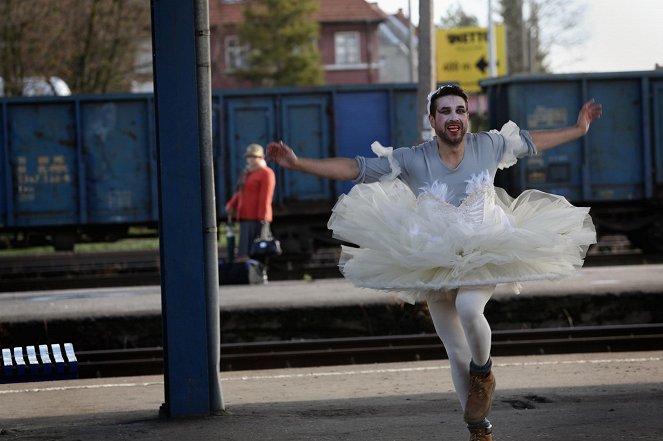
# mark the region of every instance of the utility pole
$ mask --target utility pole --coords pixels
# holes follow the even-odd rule
[[[492,78],[496,76],[496,35],[493,20],[492,0],[488,0],[488,30],[489,38],[488,42],[489,46],[489,77]]]
[[[224,410],[219,374],[220,370],[220,326],[217,227],[213,161],[211,83],[209,0],[195,0],[194,12],[196,43],[196,68],[198,99],[198,113],[199,135],[201,153],[200,166],[202,185],[201,189],[203,225],[203,253],[206,271],[205,288],[206,299],[208,365],[210,410],[213,415]]]
[[[418,125],[421,141],[423,141],[431,139],[431,127],[428,120],[427,99],[429,93],[435,89],[437,83],[435,72],[435,39],[433,21],[433,0],[419,0],[419,7],[418,46],[418,75],[417,92],[418,116]]]
[[[520,0],[518,6],[520,10],[521,35],[522,59],[522,67],[518,72],[530,72],[530,68],[528,67],[530,64],[529,49],[529,44],[530,38],[529,34],[527,21],[525,17],[524,6],[522,0]]]
[[[411,0],[408,0],[408,43],[409,65],[409,82],[414,82],[416,75],[415,59],[414,54],[415,49],[414,38],[414,25],[412,19],[412,9]]]

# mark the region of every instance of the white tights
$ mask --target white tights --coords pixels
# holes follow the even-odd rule
[[[486,364],[490,358],[491,340],[491,328],[483,313],[485,306],[495,290],[495,285],[459,288],[457,293],[451,298],[437,298],[433,296],[428,299],[428,306],[435,329],[445,348],[450,362],[452,380],[462,407],[465,408],[469,390],[469,366],[471,359],[478,367]]]

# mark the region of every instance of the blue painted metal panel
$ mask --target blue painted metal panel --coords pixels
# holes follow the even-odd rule
[[[322,158],[329,157],[331,149],[330,142],[329,99],[326,94],[315,96],[299,96],[283,97],[280,104],[281,130],[283,140],[294,148],[299,156],[311,158]],[[292,200],[302,201],[307,200],[329,200],[331,196],[331,188],[328,180],[305,174],[288,170],[283,170],[282,195],[285,201]]]
[[[653,115],[653,126],[654,130],[653,139],[653,152],[654,156],[656,184],[659,185],[663,185],[663,81],[659,81],[653,82],[651,87],[653,99],[652,107]]]
[[[417,99],[416,88],[402,89],[393,90],[391,108],[392,119],[391,144],[395,147],[416,145],[419,139],[417,119],[418,114],[417,107]]]
[[[86,168],[89,217],[89,223],[116,223],[145,222],[151,219],[152,204],[150,143],[145,100],[94,101],[82,103],[82,121],[83,143],[86,155]]]
[[[591,189],[590,200],[597,201],[630,200],[644,198],[644,153],[648,148],[644,142],[642,130],[643,118],[643,105],[640,79],[593,80],[588,81],[588,97],[596,97],[608,111],[604,111],[601,119],[593,124],[588,135],[589,149],[590,184]]]
[[[14,225],[19,226],[56,225],[76,224],[79,218],[77,201],[79,196],[77,188],[78,176],[74,107],[71,102],[51,103],[37,101],[33,103],[15,104],[8,108],[8,144],[7,149],[12,170],[12,189],[14,205]]]
[[[582,101],[581,84],[574,82],[553,82],[517,84],[513,89],[510,102],[511,106],[510,116],[522,129],[535,130],[554,129],[574,124]],[[578,140],[547,151],[542,154],[519,161],[521,184],[524,188],[533,188],[561,195],[573,200],[579,200],[582,195],[582,178],[583,148],[582,141]]]
[[[275,138],[275,107],[273,98],[261,96],[235,96],[226,98],[225,107],[227,122],[224,147],[227,168],[225,170],[227,175],[225,181],[231,190],[235,188],[239,175],[247,164],[244,155],[246,148],[249,144],[256,143],[264,146]]]
[[[78,220],[79,224],[88,224],[87,191],[86,185],[87,179],[87,175],[85,169],[82,135],[80,129],[82,125],[81,120],[81,110],[80,101],[74,101],[76,134],[75,138],[76,146],[76,155],[77,159],[76,166],[79,173],[79,177],[77,185],[77,190],[79,195],[78,200]]]
[[[640,79],[642,102],[641,111],[643,115],[640,126],[640,130],[643,142],[642,155],[643,179],[643,191],[644,197],[648,199],[653,196],[653,175],[654,171],[653,156],[653,131],[651,130],[652,124],[652,115],[650,83],[648,79]]]
[[[358,155],[369,157],[375,157],[370,146],[374,141],[378,141],[385,146],[391,146],[390,112],[392,111],[387,90],[382,89],[371,91],[339,91],[334,98],[334,112],[336,124],[336,143],[337,147],[336,156],[347,157],[354,157]],[[337,192],[346,193],[351,189],[352,183],[340,181],[337,185]]]
[[[6,153],[7,138],[8,133],[6,129],[7,125],[6,118],[6,103],[0,103],[0,186],[0,228],[5,227],[9,222],[7,215],[9,203],[8,202],[10,196],[9,189],[11,186],[9,160]]]
[[[594,122],[588,135],[577,141],[545,152],[542,158],[531,158],[510,171],[506,174],[518,178],[512,183],[518,183],[515,190],[520,191],[529,186],[591,203],[649,199],[654,195],[651,177],[653,173],[652,157],[657,158],[656,152],[652,153],[659,128],[663,122],[656,114],[656,98],[650,106],[650,95],[656,95],[656,87],[649,84],[661,84],[663,75],[657,72],[625,72],[615,73],[548,75],[525,77],[509,77],[481,82],[490,97],[491,124],[496,125],[512,119],[527,128],[552,128],[552,125],[530,123],[546,120],[545,115],[553,122],[559,115],[558,127],[574,124],[578,110],[585,101],[593,97],[604,105],[603,119]],[[570,173],[562,167],[564,161],[553,161],[559,154],[566,155],[571,162],[580,161],[581,173],[571,164]],[[539,112],[543,118],[534,118],[538,104],[544,106]],[[560,185],[554,184],[555,174],[559,179],[570,175],[570,180],[560,179]],[[566,122],[562,113],[567,112]]]
[[[156,136],[156,126],[155,105],[154,98],[150,95],[147,100],[146,107],[149,136],[149,144],[148,149],[150,157],[150,187],[152,204],[151,209],[151,215],[150,220],[154,220],[158,219],[159,213],[159,196],[158,173],[158,166],[157,159],[158,157]]]

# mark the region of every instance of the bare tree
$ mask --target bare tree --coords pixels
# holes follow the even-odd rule
[[[578,45],[584,37],[584,31],[580,25],[584,19],[586,6],[582,1],[570,2],[566,0],[501,0],[501,13],[507,29],[507,38],[509,73],[536,72],[550,72],[550,64],[549,55],[555,47],[572,47]]]
[[[4,17],[0,24],[0,75],[4,81],[5,95],[21,95],[25,79],[32,76],[57,75],[59,60],[54,54],[58,49],[58,43],[65,35],[66,27],[62,21],[57,19],[65,11],[60,3],[47,0],[3,0],[0,7],[0,16]]]
[[[550,55],[553,50],[563,48],[567,53],[569,49],[581,44],[586,37],[588,32],[587,28],[582,26],[587,8],[586,2],[582,0],[571,2],[567,0],[529,0],[530,10],[530,22],[533,28],[538,30],[538,45],[540,52],[536,55],[541,58],[540,63],[547,71],[551,71],[551,64]],[[535,15],[538,21],[533,20]]]
[[[135,75],[134,66],[138,48],[150,37],[150,0],[2,0],[0,9],[3,19],[0,25],[0,74],[4,80],[6,95],[21,95],[24,79],[34,76],[40,77],[57,76],[67,81],[73,93],[100,93],[126,91]]]
[[[510,74],[517,73],[525,71],[526,60],[524,38],[525,27],[523,20],[523,0],[501,0],[501,14],[506,27],[506,44],[508,49],[507,58],[507,69]]]
[[[114,91],[127,90],[132,75],[137,50],[142,41],[149,37],[150,33],[149,2],[137,0],[68,0],[72,5],[72,10],[79,12],[70,15],[70,28],[76,30],[76,37],[71,40],[71,51],[68,65],[71,70],[71,90],[102,93]]]

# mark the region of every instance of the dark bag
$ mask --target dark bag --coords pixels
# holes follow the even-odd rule
[[[250,260],[239,262],[228,262],[220,261],[219,266],[219,285],[247,285],[262,284],[266,283],[267,279],[265,268],[261,262]]]
[[[234,229],[232,222],[228,221],[226,228],[227,252],[226,259],[219,259],[219,285],[263,284],[267,282],[266,268],[261,262],[251,259],[239,262],[234,261],[235,242]]]
[[[260,236],[254,240],[254,241],[251,245],[249,252],[249,256],[253,259],[262,259],[273,256],[281,255],[282,253],[281,245],[279,240],[274,238],[271,232],[270,225],[268,222],[263,222]]]

